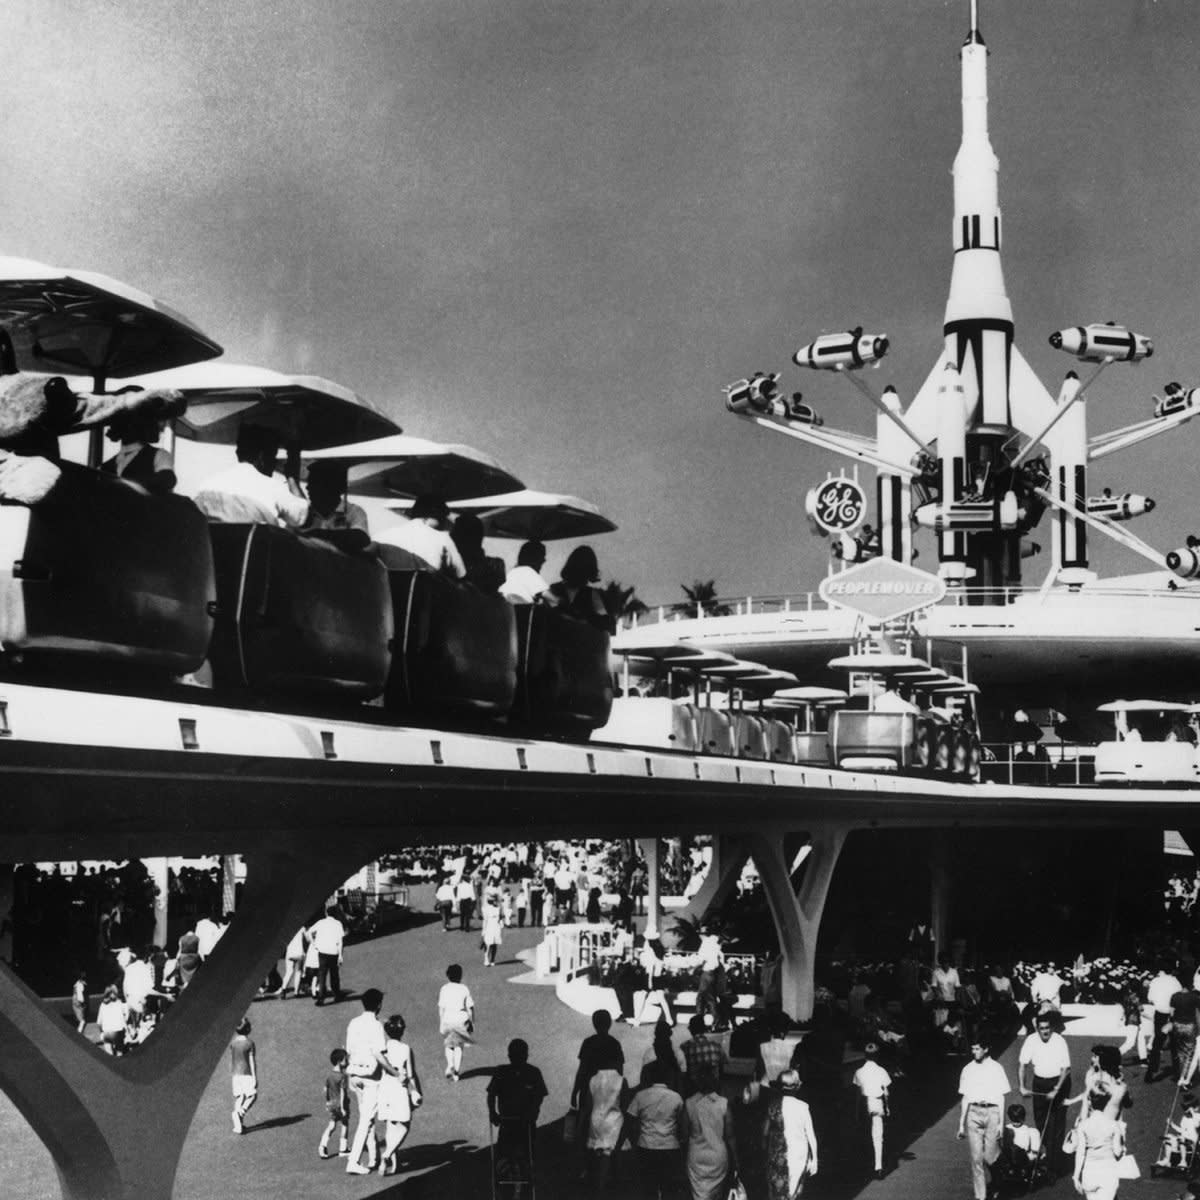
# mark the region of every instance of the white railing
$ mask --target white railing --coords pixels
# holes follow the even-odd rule
[[[978,587],[966,586],[949,590],[941,606],[1003,607],[1019,600],[1028,600],[1042,603],[1067,596],[1092,603],[1133,599],[1185,600],[1200,601],[1200,588],[1161,589],[1126,587],[1086,587],[1079,589],[1056,586],[1049,591],[1039,586]],[[621,620],[621,629],[634,629],[641,626],[675,622],[795,612],[829,611],[829,607],[816,591],[786,595],[746,596],[725,596],[703,603],[650,606],[646,613]],[[718,614],[711,611],[718,608],[727,610]]]

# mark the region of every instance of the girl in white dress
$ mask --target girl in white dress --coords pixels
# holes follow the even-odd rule
[[[383,1025],[387,1037],[386,1054],[389,1062],[398,1072],[394,1076],[385,1072],[380,1080],[378,1096],[378,1119],[386,1124],[386,1138],[378,1169],[380,1175],[397,1173],[397,1152],[409,1132],[413,1113],[422,1103],[421,1087],[411,1047],[402,1040],[406,1026],[402,1017],[395,1013]]]

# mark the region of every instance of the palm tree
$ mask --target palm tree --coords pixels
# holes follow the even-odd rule
[[[691,586],[680,585],[688,600],[673,605],[673,611],[690,616],[706,615],[715,616],[723,616],[730,615],[732,610],[726,605],[718,602],[715,580],[701,581],[696,579]]]
[[[626,587],[616,580],[609,580],[600,591],[606,609],[611,616],[619,620],[624,620],[639,617],[648,611],[648,606],[637,596],[635,587]]]

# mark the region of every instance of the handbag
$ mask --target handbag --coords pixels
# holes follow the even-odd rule
[[[1126,1152],[1117,1162],[1117,1177],[1122,1180],[1134,1180],[1140,1178],[1141,1171],[1134,1155]]]
[[[571,1145],[577,1143],[579,1131],[579,1110],[571,1107],[564,1116],[562,1130],[564,1144]]]
[[[1067,1154],[1074,1154],[1076,1149],[1078,1122],[1068,1130],[1063,1143],[1063,1152]]]
[[[739,1177],[735,1174],[732,1179],[728,1194],[728,1200],[748,1200],[746,1190]]]

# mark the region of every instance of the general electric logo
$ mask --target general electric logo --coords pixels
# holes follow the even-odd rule
[[[855,480],[844,478],[834,478],[809,491],[806,498],[806,511],[816,524],[828,533],[838,534],[852,532],[861,524],[866,512],[867,498],[864,490]]]

